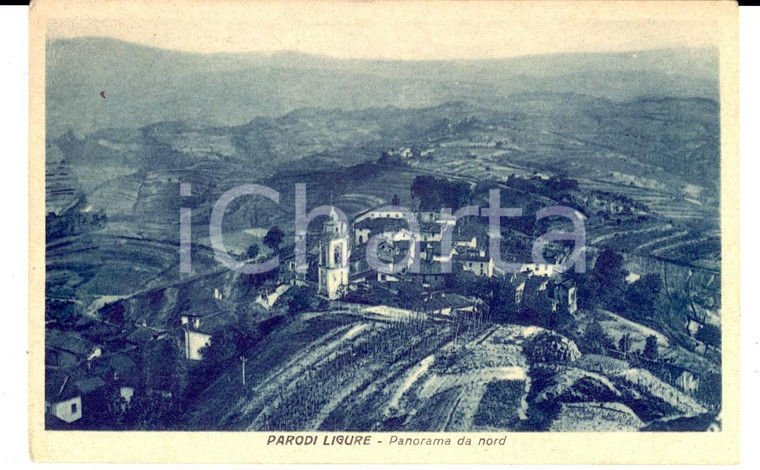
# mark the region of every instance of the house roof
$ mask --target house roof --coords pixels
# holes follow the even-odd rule
[[[516,287],[524,283],[528,279],[531,277],[528,274],[520,272],[516,273],[512,273],[509,279],[511,284]]]
[[[140,326],[136,326],[134,330],[126,337],[126,340],[131,343],[136,345],[140,345],[148,343],[158,338],[164,332],[162,331],[147,327]]]
[[[102,322],[93,323],[93,324],[81,333],[83,337],[89,340],[112,340],[119,337],[123,334],[123,328],[113,324]]]
[[[83,338],[72,332],[55,330],[47,330],[45,336],[45,347],[55,349],[66,351],[76,355],[85,358],[91,354],[97,345]]]
[[[109,357],[107,361],[108,366],[116,373],[120,375],[124,375],[129,374],[135,372],[137,368],[136,363],[132,359],[125,355],[121,354],[117,354]]]
[[[71,379],[68,374],[54,372],[46,369],[45,384],[45,402],[54,403],[71,398],[76,395],[76,391],[71,387],[69,383]]]
[[[87,377],[74,382],[74,387],[83,395],[88,394],[105,386],[107,384],[99,377]]]
[[[51,403],[55,403],[91,393],[105,386],[106,382],[99,377],[95,376],[76,378],[76,371],[62,372],[54,371],[47,369],[45,379],[45,401]]]
[[[368,229],[372,231],[383,231],[381,232],[397,231],[403,228],[407,228],[408,225],[405,219],[401,218],[367,218],[355,224],[354,229]]]
[[[229,327],[231,325],[235,324],[236,318],[234,314],[226,312],[215,312],[215,313],[204,316],[201,320],[198,328],[190,328],[193,330],[201,333],[212,334],[223,328]]]

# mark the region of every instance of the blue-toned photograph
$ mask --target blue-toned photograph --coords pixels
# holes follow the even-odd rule
[[[398,442],[405,432],[721,432],[721,140],[720,49],[715,43],[658,42],[645,24],[630,23],[629,31],[642,30],[640,48],[631,41],[593,47],[577,42],[539,54],[529,48],[473,50],[470,56],[397,54],[378,37],[378,56],[358,56],[353,49],[303,50],[275,43],[208,51],[146,34],[142,38],[76,32],[75,26],[50,28],[45,46],[45,426],[49,430],[156,431],[303,431],[392,432]]]

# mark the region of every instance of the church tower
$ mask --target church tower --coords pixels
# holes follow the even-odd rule
[[[349,274],[349,245],[347,225],[341,222],[333,209],[330,215],[330,220],[324,223],[322,237],[319,243],[318,288],[318,293],[324,295],[331,300],[338,299],[341,286],[347,286]]]

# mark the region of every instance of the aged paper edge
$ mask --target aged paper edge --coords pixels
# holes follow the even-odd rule
[[[385,443],[364,447],[339,448],[315,446],[306,452],[295,446],[266,447],[266,432],[111,432],[45,431],[44,426],[44,295],[45,261],[44,199],[45,177],[45,42],[48,19],[87,12],[87,16],[133,14],[154,7],[158,3],[35,0],[30,11],[29,256],[29,448],[31,460],[42,462],[269,463],[350,463],[613,464],[738,464],[739,454],[739,215],[738,5],[733,2],[691,2],[636,1],[599,3],[585,1],[551,2],[522,2],[557,16],[581,14],[590,19],[651,18],[711,19],[719,25],[720,51],[721,167],[723,387],[722,431],[717,433],[507,433],[507,445],[499,448],[450,446],[392,447]],[[429,3],[431,14],[454,11],[474,21],[488,9],[510,6],[510,2],[465,4],[459,1]],[[505,433],[403,433],[403,437],[471,437],[501,436]],[[172,4],[172,14],[181,15],[182,9],[204,4],[197,1],[180,2],[166,1],[161,6]],[[330,6],[343,14],[353,8],[350,2],[334,2]],[[214,2],[214,7],[241,6],[239,2]],[[399,11],[400,3],[391,1],[394,13]],[[291,434],[332,434],[308,432]],[[300,7],[310,8],[307,1]]]

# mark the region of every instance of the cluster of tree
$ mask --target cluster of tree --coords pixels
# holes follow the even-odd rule
[[[381,157],[377,160],[377,164],[381,165],[392,166],[406,166],[406,162],[405,162],[404,158],[397,154],[393,154],[393,155],[385,151],[381,153]]]
[[[610,335],[609,336],[598,321],[592,321],[586,328],[581,337],[579,344],[584,352],[603,355],[607,355],[611,351],[617,351],[622,354],[635,356],[636,355],[652,360],[656,360],[659,356],[658,349],[658,341],[656,336],[652,335],[646,336],[644,349],[634,350],[631,336],[627,333],[621,336],[616,343]]]
[[[102,227],[107,223],[107,215],[101,210],[86,212],[75,210],[69,210],[59,216],[52,213],[47,213],[45,222],[46,232],[46,240],[49,242],[58,238],[75,235],[92,231]]]
[[[414,180],[410,188],[411,197],[419,200],[419,209],[424,210],[437,211],[443,208],[450,208],[453,212],[469,204],[472,196],[469,184],[462,181],[457,181],[453,182],[444,178],[438,179],[429,175],[419,175]]]
[[[73,326],[80,319],[80,314],[75,301],[52,299],[46,298],[45,303],[45,319],[46,323],[51,323],[58,326],[65,327]]]
[[[579,188],[577,180],[571,179],[561,175],[554,175],[548,178],[544,178],[540,176],[534,176],[527,178],[520,177],[515,175],[510,175],[505,183],[510,187],[523,191],[541,195],[555,199],[561,197],[561,195]]]
[[[658,350],[658,344],[657,337],[653,335],[646,336],[644,348],[640,350],[634,350],[633,346],[633,342],[630,334],[627,333],[622,335],[618,341],[617,347],[617,351],[624,354],[635,354],[651,360],[657,359],[659,355]]]
[[[645,212],[649,212],[649,207],[641,202],[634,200],[627,196],[621,194],[604,191],[595,191],[592,193],[601,199],[608,201],[616,202],[623,206],[623,213],[630,213],[632,209],[634,209]]]
[[[98,315],[101,319],[110,323],[121,324],[125,322],[127,314],[127,310],[123,302],[118,301],[113,303],[107,304],[98,310]]]
[[[247,351],[284,321],[284,317],[276,316],[257,324],[255,316],[248,307],[238,308],[237,323],[227,326],[214,334],[208,344],[201,349],[204,360],[210,364],[228,363],[237,359],[241,355]]]
[[[719,327],[706,322],[706,316],[694,306],[689,293],[681,291],[667,292],[660,274],[646,274],[636,281],[628,284],[624,281],[628,273],[623,268],[623,256],[611,250],[605,250],[599,254],[593,269],[585,275],[575,276],[578,287],[579,307],[590,310],[601,308],[617,312],[635,322],[647,324],[669,324],[671,327],[680,323],[687,324],[695,320],[701,327],[693,337],[709,347],[720,348],[721,331]]]
[[[555,309],[546,289],[542,290],[536,285],[542,281],[538,278],[530,278],[526,283],[520,303],[516,302],[516,290],[508,278],[502,277],[493,277],[489,278],[478,276],[470,272],[459,271],[447,277],[445,286],[447,290],[468,296],[474,296],[482,299],[487,307],[486,318],[491,321],[502,324],[510,324],[533,325],[563,331],[572,327],[573,319],[566,306],[560,302]]]
[[[277,226],[273,226],[275,227],[270,228],[262,240],[263,244],[270,248],[270,249],[275,252],[282,243],[284,239],[285,233]]]
[[[711,324],[705,324],[696,332],[695,338],[700,341],[709,346],[716,348],[721,348],[721,330],[718,326]]]
[[[591,310],[598,308],[602,308],[622,313],[634,320],[640,319],[647,316],[651,317],[656,307],[661,309],[664,295],[661,277],[657,274],[649,274],[644,276],[638,281],[629,285],[625,280],[628,273],[623,267],[623,256],[611,250],[605,250],[600,253],[595,262],[593,269],[587,273],[576,276],[579,294],[579,307]]]
[[[319,302],[317,298],[314,288],[303,286],[297,286],[290,289],[287,294],[290,297],[288,303],[288,312],[291,314],[296,314],[310,309],[317,308]]]

